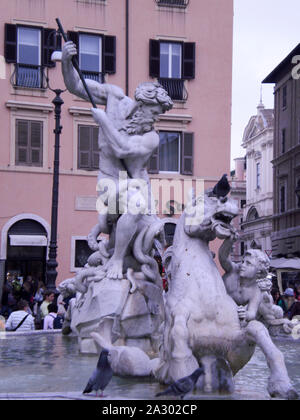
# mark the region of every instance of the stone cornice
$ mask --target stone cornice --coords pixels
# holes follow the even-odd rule
[[[7,108],[17,111],[18,110],[25,110],[36,111],[45,113],[49,113],[53,111],[54,107],[52,104],[39,103],[31,102],[26,102],[10,100],[5,103],[5,104]]]

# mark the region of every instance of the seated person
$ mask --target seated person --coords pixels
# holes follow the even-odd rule
[[[285,291],[283,296],[284,306],[283,311],[284,309],[284,316],[290,320],[292,320],[295,316],[299,316],[300,314],[300,303],[295,297],[295,296],[294,292],[292,288],[287,288]]]

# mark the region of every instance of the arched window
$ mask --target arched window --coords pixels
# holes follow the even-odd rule
[[[256,208],[254,207],[252,207],[249,211],[247,217],[247,221],[249,222],[257,220],[259,217],[259,215]]]

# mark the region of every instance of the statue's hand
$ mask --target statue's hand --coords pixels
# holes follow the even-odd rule
[[[69,41],[65,43],[62,50],[62,61],[71,61],[73,56],[77,55],[77,50],[75,44],[71,41]]]
[[[91,111],[93,115],[94,120],[100,125],[101,125],[104,117],[106,117],[105,111],[99,108],[91,108]]]
[[[246,320],[246,313],[247,315],[246,307],[242,306],[239,306],[237,310],[238,312],[239,319],[243,321]]]

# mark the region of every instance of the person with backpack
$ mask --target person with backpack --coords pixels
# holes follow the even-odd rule
[[[57,314],[58,310],[58,306],[56,304],[52,303],[48,305],[48,315],[45,316],[43,329],[45,330],[62,329],[63,322],[63,318],[62,316]]]
[[[29,309],[29,303],[22,299],[18,302],[18,310],[11,313],[9,317],[6,322],[6,331],[28,331],[35,330],[34,317],[30,314]]]

